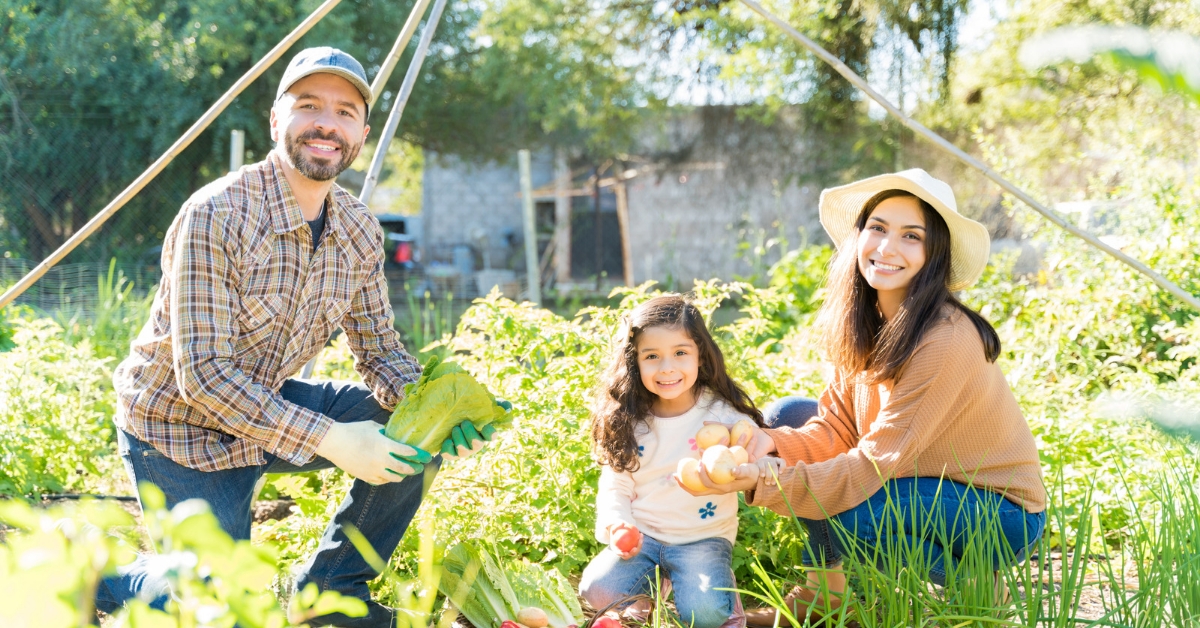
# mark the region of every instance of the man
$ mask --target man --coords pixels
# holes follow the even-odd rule
[[[435,459],[428,453],[386,438],[380,428],[403,396],[403,386],[419,378],[420,364],[404,350],[395,329],[384,276],[381,226],[364,205],[333,182],[359,154],[370,128],[365,124],[373,96],[361,65],[343,51],[326,47],[303,50],[289,63],[270,113],[271,138],[277,145],[267,158],[206,186],[186,202],[165,237],[162,256],[164,274],[148,321],[115,373],[119,451],[134,483],[150,481],[164,491],[169,507],[190,498],[206,499],[223,528],[236,539],[250,538],[252,490],[263,473],[299,472],[336,466],[357,478],[310,560],[298,570],[297,588],[309,584],[366,600],[371,613],[365,618],[326,617],[320,624],[379,627],[395,625],[391,610],[370,601],[367,581],[377,576],[344,535],[343,523],[356,525],[381,556],[391,556],[421,502],[423,464]],[[97,607],[110,613],[135,594],[165,604],[169,590],[152,557],[143,557],[116,577],[103,582],[97,596]],[[344,329],[365,385],[288,379],[319,351],[336,328]],[[470,456],[486,441],[466,421],[442,450]]]

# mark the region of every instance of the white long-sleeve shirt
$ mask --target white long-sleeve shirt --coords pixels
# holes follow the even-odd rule
[[[632,472],[616,472],[608,465],[603,466],[597,494],[596,538],[603,543],[609,543],[608,527],[621,521],[636,528],[662,543],[685,544],[707,538],[722,537],[734,544],[738,526],[738,493],[716,496],[693,496],[678,486],[672,476],[682,458],[700,458],[700,452],[695,442],[695,435],[706,421],[717,421],[730,426],[747,417],[722,400],[705,391],[692,409],[680,416],[669,418],[652,417],[637,426],[636,437],[639,448],[640,468]]]

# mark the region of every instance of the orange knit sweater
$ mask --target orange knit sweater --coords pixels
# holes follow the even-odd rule
[[[782,428],[767,430],[788,467],[781,472],[779,487],[767,487],[761,481],[756,489],[745,494],[747,503],[788,515],[786,499],[799,517],[822,519],[854,508],[882,488],[885,479],[904,477],[942,477],[999,493],[1035,514],[1046,508],[1046,495],[1036,446],[1028,425],[998,365],[986,361],[982,342],[974,325],[962,311],[947,306],[939,323],[929,329],[897,379],[872,386],[840,376],[826,388],[819,402],[819,414],[799,429]]]

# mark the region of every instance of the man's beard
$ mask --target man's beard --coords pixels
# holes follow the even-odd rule
[[[293,136],[290,132],[285,132],[285,148],[292,164],[303,176],[316,181],[329,181],[334,179],[342,172],[350,167],[362,148],[361,144],[352,148],[334,132],[326,136],[315,130],[311,130],[302,134],[298,138]],[[318,140],[335,144],[339,147],[342,158],[340,162],[334,164],[333,159],[307,158],[302,151],[305,141]]]

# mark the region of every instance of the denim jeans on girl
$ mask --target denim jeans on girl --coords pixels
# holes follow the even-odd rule
[[[580,594],[590,605],[599,610],[627,596],[637,594],[653,595],[662,579],[670,578],[678,612],[683,624],[697,628],[717,628],[741,611],[736,593],[717,589],[734,589],[735,582],[731,566],[733,546],[725,538],[710,538],[687,544],[675,545],[662,543],[643,534],[643,547],[637,555],[624,561],[608,546],[585,568],[580,584]]]
[[[809,538],[801,562],[807,566],[835,564],[849,551],[858,552],[858,556],[881,556],[890,549],[902,553],[920,551],[934,584],[945,585],[947,572],[952,571],[963,556],[972,531],[984,526],[997,528],[1009,548],[993,548],[993,568],[998,569],[1012,557],[1019,563],[1042,535],[1046,521],[1046,513],[1028,514],[1021,506],[993,492],[938,478],[910,478],[894,479],[860,505],[824,520],[798,519],[808,530]],[[767,426],[799,428],[817,413],[818,402],[802,397],[785,397],[770,405],[763,414]],[[842,530],[834,529],[834,521]]]
[[[321,590],[332,590],[367,601],[369,616],[353,619],[338,615],[323,617],[321,622],[351,628],[382,628],[395,626],[394,612],[370,600],[367,582],[377,576],[344,534],[343,526],[350,523],[361,532],[380,556],[390,557],[401,540],[423,497],[423,474],[418,474],[398,482],[375,486],[355,479],[310,559],[295,573],[297,590],[314,581]],[[208,472],[198,471],[173,462],[151,446],[118,429],[119,452],[134,485],[145,480],[155,484],[165,493],[168,509],[189,498],[205,499],[224,530],[236,540],[249,540],[252,520],[251,509],[254,486],[263,473],[297,473],[333,467],[332,463],[319,456],[300,468],[267,453],[265,465]],[[279,393],[287,401],[321,413],[340,423],[370,420],[384,425],[391,413],[376,402],[369,389],[358,383],[288,380]],[[169,566],[159,556],[143,556],[121,570],[118,576],[101,581],[96,597],[97,609],[111,613],[135,595],[161,609],[170,593],[165,573]],[[440,457],[435,457],[433,464],[440,464]]]

